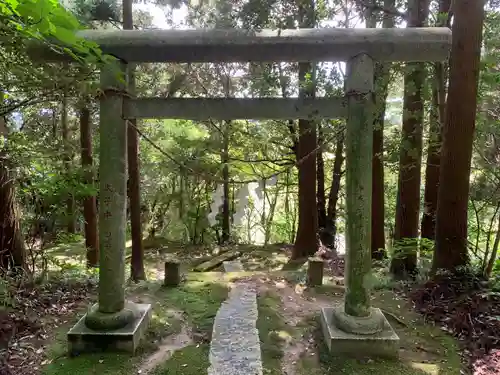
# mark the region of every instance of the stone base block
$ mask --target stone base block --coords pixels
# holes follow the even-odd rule
[[[384,322],[384,326],[383,331],[375,334],[365,335],[347,333],[335,326],[333,315],[335,307],[328,307],[321,310],[321,324],[323,335],[329,350],[334,355],[352,357],[356,358],[363,357],[374,358],[372,357],[393,358],[397,358],[399,346],[399,337],[393,329],[388,321],[379,309],[375,309],[377,314],[382,314]]]
[[[109,351],[116,352],[126,352],[135,354],[140,342],[146,331],[152,314],[152,309],[150,304],[135,304],[138,312],[137,318],[126,326],[117,330],[105,331],[98,331],[90,329],[85,325],[85,316],[82,317],[70,330],[67,334],[68,342],[68,351],[70,356],[78,355],[82,353],[89,352]]]

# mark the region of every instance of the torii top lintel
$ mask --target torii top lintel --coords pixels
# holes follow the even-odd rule
[[[332,28],[316,29],[264,30],[256,31],[237,29],[150,30],[87,30],[78,32],[78,35],[99,45],[103,52],[119,58],[126,62],[175,62],[179,63],[212,62],[266,62],[281,61],[286,62],[323,61],[345,61],[364,52],[377,61],[442,61],[447,58],[451,47],[451,30],[447,28],[429,27],[427,28],[408,28],[374,29],[364,28],[350,29]],[[34,55],[38,60],[51,61],[64,61],[66,57],[47,47],[34,50]]]

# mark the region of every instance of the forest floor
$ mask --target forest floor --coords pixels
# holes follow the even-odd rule
[[[141,352],[135,357],[113,354],[97,354],[68,358],[66,354],[66,332],[81,316],[89,304],[95,300],[96,286],[95,276],[85,270],[82,244],[62,245],[52,250],[51,256],[64,271],[59,271],[43,286],[21,288],[8,304],[16,307],[0,309],[0,346],[0,354],[3,348],[4,363],[8,362],[11,374],[19,375],[106,374],[198,375],[206,373],[213,320],[233,281],[238,278],[252,278],[258,287],[259,330],[265,375],[283,375],[384,374],[393,372],[404,375],[434,374],[439,375],[460,374],[463,368],[457,342],[438,325],[426,324],[401,293],[383,289],[374,292],[373,304],[384,309],[391,323],[401,338],[400,361],[367,361],[331,359],[322,343],[317,316],[321,307],[339,303],[343,294],[342,277],[342,261],[332,259],[326,272],[325,285],[312,290],[304,287],[305,267],[302,263],[289,263],[289,246],[270,246],[266,248],[251,246],[239,246],[243,254],[240,259],[247,272],[224,274],[220,272],[187,272],[191,267],[221,250],[217,248],[181,246],[161,241],[146,244],[146,264],[149,281],[127,285],[128,299],[153,304],[153,317]],[[187,278],[180,287],[168,289],[162,288],[164,258],[175,255],[182,255]],[[499,372],[478,372],[478,374],[496,374]]]

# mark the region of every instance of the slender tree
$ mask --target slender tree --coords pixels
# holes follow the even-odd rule
[[[144,254],[142,240],[141,205],[140,198],[140,178],[138,150],[139,144],[138,134],[136,130],[137,121],[134,119],[130,121],[127,131],[128,178],[128,190],[130,214],[132,245],[131,270],[131,277],[133,281],[145,280],[146,278],[144,267]],[[124,29],[133,29],[132,0],[123,0],[123,25]],[[135,90],[135,80],[134,67],[129,64],[127,73],[128,85],[128,90],[133,94]]]
[[[417,271],[417,252],[418,248],[421,168],[423,113],[423,99],[422,95],[425,78],[425,64],[420,62],[406,64],[404,83],[403,123],[399,167],[398,192],[397,200],[395,229],[396,253],[391,262],[391,271],[397,277],[402,277],[413,274]],[[429,5],[429,0],[411,0],[408,4],[408,27],[423,27],[428,15]]]
[[[317,145],[317,134],[315,121],[299,119],[298,160],[299,164],[298,169],[299,184],[298,188],[299,198],[299,216],[297,233],[292,256],[295,259],[302,258],[313,254],[317,251],[318,245],[317,235],[318,229],[318,213],[316,201],[316,157],[315,152]],[[299,63],[299,96],[304,97],[313,97],[315,92],[315,77],[313,64],[309,63]],[[299,15],[301,27],[314,27],[315,21],[313,1],[301,1],[299,4]],[[308,80],[308,76],[312,78]]]
[[[19,211],[16,203],[15,194],[15,181],[12,175],[12,167],[9,162],[7,136],[8,138],[8,129],[6,120],[4,116],[0,116],[0,147],[0,271],[4,272],[9,269],[16,268],[24,268],[26,264],[26,249],[21,230],[19,216]],[[0,103],[4,102],[4,95],[0,91]]]
[[[421,237],[434,240],[435,236],[435,218],[437,207],[437,202],[439,179],[440,153],[442,137],[441,134],[444,122],[446,103],[446,67],[444,63],[438,62],[433,65],[433,78],[431,82],[432,99],[431,108],[429,115],[429,131],[425,177],[424,206],[424,211],[422,215],[421,228]],[[449,10],[451,5],[451,0],[440,0],[438,11],[438,21],[435,26],[450,26]]]
[[[467,231],[467,215],[469,192],[469,185],[473,140],[475,126],[483,26],[485,15],[483,0],[455,0],[452,9],[454,17],[452,28],[453,38],[450,63],[449,89],[443,135],[443,142],[441,154],[440,177],[438,193],[438,203],[436,219],[436,244],[433,261],[433,270],[443,269],[454,271],[458,268],[468,264]]]
[[[87,252],[87,267],[94,267],[98,266],[99,254],[98,230],[97,225],[97,217],[96,196],[92,195],[85,198],[83,205],[85,240]],[[92,146],[92,133],[90,112],[87,103],[82,102],[80,112],[80,130],[81,156],[82,166],[84,170],[84,182],[89,185],[94,185],[94,180]]]

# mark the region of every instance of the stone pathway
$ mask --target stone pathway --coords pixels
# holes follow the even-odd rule
[[[210,349],[208,375],[262,375],[263,371],[261,358],[260,341],[256,324],[258,313],[257,307],[256,288],[254,283],[247,281],[238,281],[232,288],[227,299],[217,313],[215,318]],[[223,263],[226,272],[235,272],[244,270],[239,260]]]

